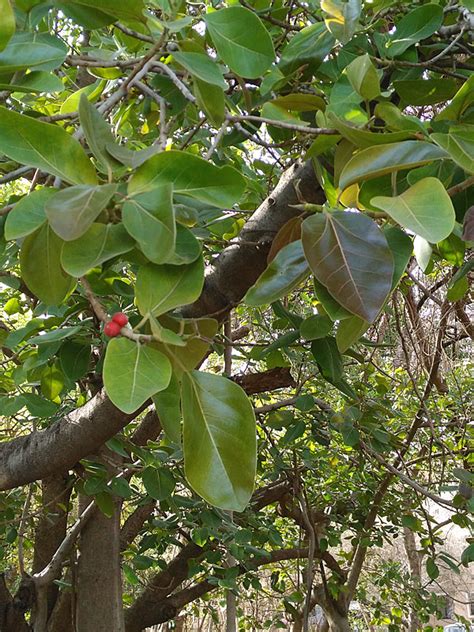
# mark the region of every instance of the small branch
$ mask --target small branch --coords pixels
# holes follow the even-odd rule
[[[158,68],[164,72],[171,79],[174,84],[183,95],[186,99],[195,104],[196,99],[187,87],[171,69],[165,64],[156,60],[153,65],[154,68]]]
[[[226,121],[224,122],[217,133],[204,157],[205,160],[210,160],[219,143],[226,131],[227,127]]]
[[[377,460],[383,467],[422,495],[432,500],[439,505],[441,505],[451,509],[455,508],[455,507],[452,501],[443,498],[433,493],[408,477],[408,476],[390,464],[380,455],[369,447],[368,445],[361,441],[360,444],[363,449]]]
[[[464,190],[474,185],[474,176],[472,176],[467,179],[447,189],[447,192],[450,197],[453,197]]]
[[[338,131],[334,129],[322,128],[317,128],[280,121],[279,121],[264,117],[252,115],[227,115],[226,119],[231,122],[237,122],[239,123],[248,121],[253,122],[263,123],[277,127],[305,133],[313,135],[339,135]]]
[[[80,282],[84,289],[84,292],[96,316],[101,322],[106,323],[111,320],[104,308],[94,293],[89,283],[85,277],[81,277]],[[120,330],[120,335],[136,342],[143,343],[151,342],[155,340],[154,336],[150,335],[134,333],[129,327],[125,326]]]
[[[61,568],[63,563],[73,546],[82,529],[97,508],[95,501],[91,501],[86,507],[76,522],[72,527],[53,556],[49,564],[40,572],[33,576],[37,589],[49,584],[60,575]]]
[[[133,30],[125,26],[118,22],[116,22],[113,26],[128,36],[132,37],[139,40],[150,43],[154,43],[155,40],[151,37]]]
[[[25,576],[24,557],[23,540],[24,542],[24,531],[26,519],[31,501],[33,490],[33,484],[31,483],[28,487],[27,495],[22,512],[18,530],[18,560],[20,573],[23,578]]]

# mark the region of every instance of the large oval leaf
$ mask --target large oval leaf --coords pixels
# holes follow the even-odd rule
[[[172,187],[169,183],[133,197],[127,200],[123,207],[122,214],[122,221],[128,232],[135,238],[146,257],[153,263],[160,264],[168,261],[175,249],[176,229],[172,199]]]
[[[253,492],[256,467],[256,437],[255,418],[253,409],[245,393],[238,385],[223,377],[213,374],[194,371],[182,377],[183,438],[185,469],[186,477],[192,488],[209,503],[226,510],[243,511]]]
[[[22,164],[40,169],[73,184],[96,184],[97,178],[95,171],[91,163],[79,142],[59,126],[38,121],[32,118],[9,110],[0,105],[0,151],[10,158]]]
[[[167,388],[156,394],[152,397],[162,427],[167,438],[174,443],[181,444],[181,422],[182,416],[180,402],[180,384],[174,372]]]
[[[17,32],[9,41],[7,46],[0,54],[0,74],[3,75],[26,69],[51,71],[61,65],[65,59],[67,54],[67,46],[58,38],[47,33],[43,33]],[[0,18],[3,22],[3,13]]]
[[[47,201],[45,209],[50,226],[64,241],[71,241],[83,236],[111,199],[117,190],[117,185],[113,184],[98,186],[79,185],[63,189]]]
[[[302,241],[305,255],[313,273],[318,280],[342,306],[369,322],[374,321],[390,290],[394,265],[392,255],[384,235],[375,222],[360,213],[336,211],[332,213],[324,213],[311,216],[303,222]]]
[[[339,185],[342,190],[353,184],[362,180],[373,178],[402,169],[406,169],[425,164],[437,160],[449,157],[447,152],[433,144],[423,141],[404,141],[364,149],[353,156],[345,166],[340,176]]]
[[[159,351],[150,346],[139,344],[123,336],[110,341],[107,347],[103,372],[104,386],[111,401],[122,411],[129,414],[134,412],[151,396],[167,387],[171,378],[171,365],[167,357]]]
[[[301,283],[308,275],[310,271],[303,250],[301,239],[291,243],[281,249],[264,272],[260,276],[254,285],[249,289],[242,302],[252,306],[258,306],[271,303],[282,296],[287,294]]]
[[[202,257],[199,257],[193,264],[179,266],[167,265],[158,266],[151,264],[142,267],[138,270],[136,285],[136,301],[141,314],[145,316],[151,314],[158,316],[180,306],[191,303],[199,297],[203,286],[204,278],[204,266]]]
[[[45,205],[48,200],[57,193],[57,189],[52,188],[37,189],[26,195],[18,202],[8,214],[5,223],[5,240],[18,239],[32,233],[46,221]]]
[[[458,126],[460,127],[451,128],[449,134],[434,133],[430,136],[437,144],[448,152],[453,160],[468,173],[474,173],[474,126]]]
[[[64,243],[61,255],[61,262],[64,269],[70,274],[75,277],[83,276],[91,269],[116,256],[129,251],[135,246],[135,242],[122,224],[110,224],[106,225],[97,223],[92,225],[86,233],[79,239]]]
[[[4,49],[15,32],[16,25],[15,24],[15,17],[10,0],[0,0],[0,13],[1,17],[0,24],[0,51]]]
[[[44,224],[41,228],[25,238],[21,248],[20,257],[21,275],[28,288],[41,300],[48,305],[59,305],[75,286],[75,280],[62,269],[60,259],[61,249],[63,242],[51,229],[48,225]]]
[[[129,182],[128,190],[129,194],[135,194],[151,190],[161,184],[172,183],[175,193],[185,194],[216,206],[226,207],[231,206],[239,200],[245,188],[245,180],[239,172],[230,166],[219,168],[197,156],[183,151],[172,150],[158,154],[148,160],[138,169]]]
[[[195,77],[205,82],[219,87],[225,89],[227,88],[227,84],[218,65],[205,54],[197,52],[173,52],[173,58]]]
[[[428,37],[437,31],[443,21],[443,11],[441,6],[433,3],[429,3],[409,11],[400,21],[396,26],[395,30],[386,44],[387,55],[391,57],[399,56],[411,46],[419,41]]]
[[[376,196],[370,201],[374,206],[386,212],[398,223],[431,243],[436,243],[444,239],[452,232],[455,222],[455,211],[449,196],[439,179],[430,176],[419,181],[399,196],[394,197]]]
[[[259,78],[271,65],[274,60],[275,54],[271,37],[259,18],[251,11],[243,7],[233,6],[210,13],[205,16],[205,22],[213,42],[221,59],[237,74],[249,78]]]
[[[180,335],[185,342],[183,346],[165,342],[156,343],[155,346],[165,354],[169,359],[172,365],[174,374],[179,378],[182,376],[183,372],[192,370],[198,366],[206,356],[211,343],[217,332],[219,326],[217,320],[210,318],[188,319],[176,319],[167,315],[160,317],[159,322],[170,331]]]

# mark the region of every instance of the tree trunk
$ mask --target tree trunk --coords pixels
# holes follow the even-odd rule
[[[37,573],[44,569],[50,561],[66,535],[67,523],[67,508],[71,490],[67,476],[59,475],[42,480],[42,512],[35,533],[35,542],[33,563],[32,567],[33,573]],[[57,598],[59,589],[57,585],[51,583],[47,590],[47,618],[51,614]]]
[[[329,625],[329,632],[351,632],[351,627],[348,620],[347,615],[342,615],[335,612],[331,612],[331,614],[327,613],[327,617]]]
[[[86,524],[81,534],[79,546],[79,554],[77,577],[77,603],[76,622],[77,632],[124,632],[124,623],[122,601],[122,590],[120,560],[120,501],[115,500],[112,518],[108,518],[99,510]]]
[[[410,569],[412,581],[413,581],[416,587],[421,586],[421,560],[417,548],[414,533],[405,526],[403,529],[403,537],[404,545]],[[410,616],[408,632],[416,632],[421,628],[421,623],[416,612],[412,610]]]

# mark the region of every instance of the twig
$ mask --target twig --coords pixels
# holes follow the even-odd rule
[[[263,123],[282,128],[314,135],[337,135],[340,133],[336,129],[307,127],[302,125],[294,124],[283,121],[279,121],[264,117],[252,115],[227,115],[227,120],[231,122],[245,122],[247,121]]]
[[[209,148],[204,157],[205,160],[209,160],[216,149],[227,128],[227,125],[225,121],[220,128],[218,132],[214,138]]]
[[[186,99],[193,103],[197,102],[195,96],[191,93],[187,87],[171,69],[165,64],[156,60],[152,66],[160,69],[166,74],[167,74],[176,87],[177,87]]]
[[[447,192],[450,197],[453,197],[459,193],[473,185],[474,185],[474,176],[471,176],[465,180],[447,189]]]
[[[23,508],[18,530],[18,560],[20,573],[23,578],[25,576],[24,557],[24,550],[23,545],[24,537],[24,526],[28,512],[31,501],[33,490],[33,484],[31,483],[28,487],[28,491]]]
[[[151,37],[133,30],[125,26],[118,22],[116,22],[113,26],[127,35],[134,38],[145,42],[154,43],[154,39]]]

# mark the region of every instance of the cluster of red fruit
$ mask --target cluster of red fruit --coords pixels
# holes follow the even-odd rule
[[[122,312],[118,312],[113,315],[111,320],[106,323],[104,327],[104,334],[109,337],[115,337],[119,335],[122,328],[126,326],[129,320],[126,314]]]

